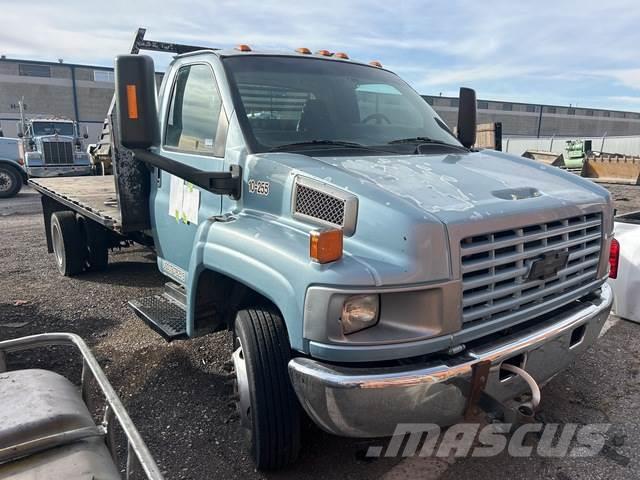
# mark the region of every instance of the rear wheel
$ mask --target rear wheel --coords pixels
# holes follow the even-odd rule
[[[108,252],[109,242],[108,231],[100,225],[77,214],[76,220],[85,239],[86,250],[85,265],[89,271],[102,271],[106,269],[108,265]]]
[[[300,446],[300,410],[298,402],[289,380],[287,365],[290,358],[290,347],[284,323],[280,315],[271,311],[258,308],[253,308],[238,312],[235,323],[233,362],[236,374],[235,384],[237,399],[237,405],[241,423],[246,435],[256,466],[262,470],[282,468],[296,460]]]
[[[5,165],[0,165],[0,198],[8,198],[17,195],[22,186],[22,179],[20,173],[13,167]]]
[[[68,211],[60,211],[52,214],[51,221],[51,235],[54,253],[56,261],[56,265],[60,273],[65,276],[73,276],[82,272],[86,256],[86,245],[83,233],[77,221],[74,212]]]

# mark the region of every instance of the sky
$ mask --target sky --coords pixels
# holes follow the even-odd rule
[[[528,1],[474,0],[353,0],[290,1],[208,0],[176,1],[138,0],[75,0],[18,2],[14,0],[0,0],[0,53],[8,57],[53,61],[63,57],[65,62],[112,66],[115,55],[128,52],[135,30],[140,26],[148,28],[146,38],[225,48],[244,43],[255,49],[290,51],[298,47],[347,52],[352,59],[363,61],[378,60],[405,79],[421,94],[456,96],[460,85],[475,88],[479,98],[512,101],[640,111],[640,0]],[[156,60],[157,70],[162,71],[171,59],[167,54]]]

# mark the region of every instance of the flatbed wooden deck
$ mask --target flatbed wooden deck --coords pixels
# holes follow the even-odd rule
[[[114,176],[103,176],[63,177],[30,179],[29,183],[42,194],[50,197],[72,209],[89,217],[108,228],[115,230],[120,230],[122,222],[116,195],[115,181]]]

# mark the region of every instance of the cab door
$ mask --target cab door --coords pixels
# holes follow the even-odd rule
[[[173,70],[173,77],[166,80],[172,84],[168,98],[163,98],[160,113],[163,119],[162,140],[159,154],[177,161],[207,171],[223,171],[224,154],[228,123],[213,69],[208,63],[184,64]],[[154,168],[152,173],[150,212],[159,266],[162,272],[180,282],[185,283],[187,270],[198,225],[208,218],[221,213],[222,197],[198,188],[164,171]]]

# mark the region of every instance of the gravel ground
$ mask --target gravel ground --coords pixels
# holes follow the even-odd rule
[[[469,478],[481,473],[488,478],[552,478],[557,479],[640,478],[639,430],[636,421],[640,398],[640,339],[638,325],[624,321],[616,322],[604,337],[570,369],[557,377],[543,390],[542,416],[546,422],[613,423],[605,448],[599,456],[587,459],[513,458],[505,455],[489,459],[368,459],[363,456],[369,445],[381,445],[380,441],[344,439],[326,434],[307,424],[300,461],[288,471],[265,475],[255,470],[243,447],[242,433],[234,413],[229,377],[230,337],[223,333],[167,344],[139,320],[127,306],[127,300],[158,292],[164,282],[156,267],[153,253],[140,247],[112,253],[108,272],[87,274],[75,279],[61,278],[46,250],[38,194],[26,188],[17,198],[0,202],[0,340],[42,332],[65,331],[81,334],[93,350],[167,478],[371,478]],[[50,349],[37,356],[16,355],[11,366],[42,366],[77,375],[77,368],[70,367],[76,357],[61,349]],[[613,192],[619,212],[640,209],[639,187],[613,186]]]

